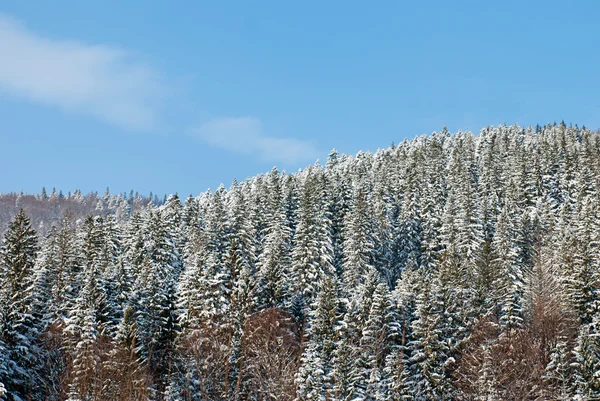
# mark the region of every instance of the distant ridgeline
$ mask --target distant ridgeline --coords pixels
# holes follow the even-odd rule
[[[85,195],[78,190],[66,195],[53,189],[49,195],[43,187],[41,194],[32,194],[16,193],[0,194],[0,235],[5,233],[11,220],[22,207],[30,218],[33,226],[40,235],[45,235],[52,225],[62,219],[66,213],[70,213],[75,220],[82,219],[89,215],[96,215],[101,216],[114,215],[120,220],[127,219],[132,212],[147,206],[151,202],[155,205],[161,205],[165,200],[152,195],[146,197],[132,191],[128,194],[110,194],[108,190],[102,197],[95,192]]]
[[[21,206],[26,212],[13,218],[0,254],[0,398],[36,400],[469,400],[600,399],[600,134],[583,128],[556,124],[534,128],[504,126],[484,128],[478,135],[443,131],[354,157],[331,152],[325,166],[317,164],[291,175],[276,170],[184,200],[172,195],[160,206],[142,198],[106,195],[41,196],[5,195],[0,198],[3,227]]]

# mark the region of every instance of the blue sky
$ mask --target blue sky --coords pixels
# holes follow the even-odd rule
[[[544,1],[443,1],[401,2],[303,1],[216,2],[102,1],[22,2],[0,1],[0,192],[18,191],[39,192],[42,187],[70,190],[123,192],[132,189],[142,192],[193,194],[270,170],[273,165],[292,172],[319,159],[324,161],[332,147],[346,153],[375,149],[442,128],[478,131],[483,125],[510,124],[532,125],[563,120],[592,128],[600,128],[600,34],[597,27],[600,3],[593,1],[562,2]]]

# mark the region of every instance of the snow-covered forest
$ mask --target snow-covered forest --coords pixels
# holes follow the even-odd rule
[[[600,397],[600,133],[560,123],[536,128],[505,126],[484,128],[479,134],[438,132],[370,153],[347,156],[332,151],[324,165],[316,164],[292,175],[274,170],[185,200],[171,195],[162,205],[147,201],[141,207],[89,208],[90,216],[78,219],[65,208],[53,223],[45,223],[44,235],[30,221],[26,204],[7,229],[0,256],[0,400],[337,400],[594,400]]]
[[[65,194],[61,191],[57,191],[54,187],[50,192],[43,188],[40,194],[11,193],[0,194],[0,234],[5,234],[11,221],[20,210],[24,209],[31,221],[31,225],[39,235],[46,235],[53,224],[61,220],[67,212],[73,220],[83,219],[90,214],[104,217],[111,215],[121,221],[128,218],[131,214],[144,208],[150,203],[157,205],[164,203],[164,199],[159,199],[157,195],[143,196],[134,192],[119,194],[111,194],[108,188],[103,195],[93,192],[85,195],[79,190]]]

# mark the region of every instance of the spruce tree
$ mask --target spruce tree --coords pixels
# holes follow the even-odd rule
[[[29,219],[22,209],[10,224],[0,251],[0,280],[3,284],[0,293],[0,305],[2,312],[0,324],[2,328],[0,338],[6,350],[6,359],[5,363],[7,373],[6,377],[1,380],[4,384],[7,399],[11,401],[31,398],[38,399],[43,398],[41,368],[44,354],[39,345],[39,336],[42,329],[42,323],[35,318],[39,311],[35,310],[37,294],[34,293],[36,273],[35,268],[35,263],[37,252],[37,238]]]
[[[592,400],[600,397],[600,329],[597,317],[593,322],[581,326],[578,333],[577,343],[574,349],[574,354],[575,360],[573,364],[574,372],[574,385],[577,396],[584,400]]]

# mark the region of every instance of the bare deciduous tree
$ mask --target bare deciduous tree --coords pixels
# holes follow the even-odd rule
[[[249,399],[262,401],[271,400],[287,401],[294,399],[294,380],[300,352],[300,345],[297,326],[290,314],[278,308],[270,308],[256,314],[249,318],[244,327],[241,356],[239,361],[240,371],[236,388],[236,400]]]

